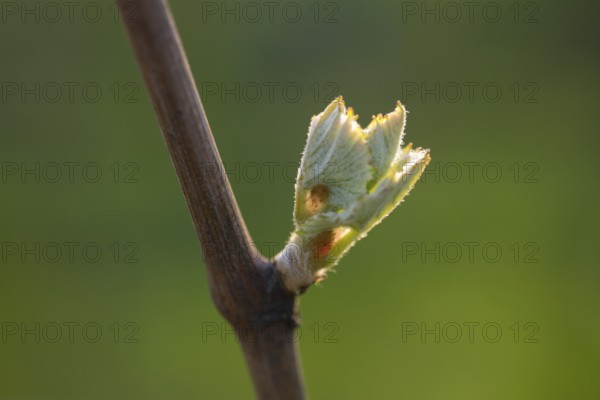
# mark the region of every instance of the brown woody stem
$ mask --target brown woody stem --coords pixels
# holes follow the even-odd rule
[[[140,67],[202,246],[213,300],[218,309],[237,331],[258,396],[262,399],[301,399],[305,397],[296,343],[293,333],[298,324],[296,298],[281,287],[272,263],[253,251],[250,238],[228,181],[169,8],[165,0],[117,0],[121,13]]]

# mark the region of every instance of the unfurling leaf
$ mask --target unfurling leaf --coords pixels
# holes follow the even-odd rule
[[[419,178],[430,159],[428,150],[418,149],[413,150],[411,144],[403,147],[404,128],[406,111],[399,102],[394,111],[384,116],[377,115],[365,130],[357,122],[357,117],[351,108],[346,109],[341,97],[332,102],[322,113],[312,118],[307,141],[296,180],[294,220],[295,230],[283,251],[275,257],[275,265],[284,286],[293,293],[301,293],[310,285],[325,278],[326,271],[334,266],[353,244],[363,237],[398,205],[409,192]]]

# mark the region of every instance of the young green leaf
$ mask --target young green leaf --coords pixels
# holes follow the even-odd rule
[[[406,111],[399,102],[394,111],[384,116],[378,115],[365,130],[361,128],[352,109],[347,110],[341,97],[332,102],[322,113],[312,118],[305,147],[296,182],[294,219],[295,229],[283,251],[275,257],[276,268],[285,287],[292,292],[301,293],[312,284],[325,278],[327,270],[335,266],[344,254],[397,206],[411,190],[430,160],[429,150],[412,149],[412,144],[402,147]]]

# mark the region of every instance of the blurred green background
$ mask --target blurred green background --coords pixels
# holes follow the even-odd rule
[[[330,278],[301,298],[303,325],[299,339],[308,391],[312,399],[531,399],[600,398],[600,274],[596,257],[599,192],[595,151],[598,147],[600,63],[597,1],[478,2],[471,15],[465,3],[343,0],[338,2],[281,2],[270,17],[265,3],[170,2],[231,183],[255,243],[268,255],[282,247],[292,227],[293,176],[303,148],[310,116],[321,111],[332,96],[342,94],[366,126],[372,114],[391,111],[400,98],[410,111],[406,140],[431,149],[433,160],[424,179],[402,205],[344,258]],[[114,6],[105,0],[91,3],[2,2],[0,140],[0,251],[0,399],[213,399],[252,398],[253,390],[239,346],[210,301],[200,248],[176,177],[123,28],[115,19]]]

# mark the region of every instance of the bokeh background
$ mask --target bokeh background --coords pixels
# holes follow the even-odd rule
[[[293,181],[311,115],[320,112],[334,95],[342,94],[366,126],[372,114],[391,111],[399,98],[410,109],[406,140],[431,149],[433,160],[426,175],[399,209],[354,248],[328,280],[301,298],[303,325],[299,340],[308,391],[312,399],[531,399],[600,398],[600,274],[596,255],[599,194],[597,160],[600,76],[598,3],[593,1],[477,2],[472,14],[463,2],[316,1],[279,2],[270,18],[265,2],[170,2],[232,186],[254,240],[267,256],[281,249],[292,227]],[[110,1],[57,4],[62,17],[44,1],[2,1],[0,140],[1,181],[0,186],[0,399],[214,399],[253,398],[253,389],[237,342],[211,303],[200,249],[180,188],[125,34]]]

